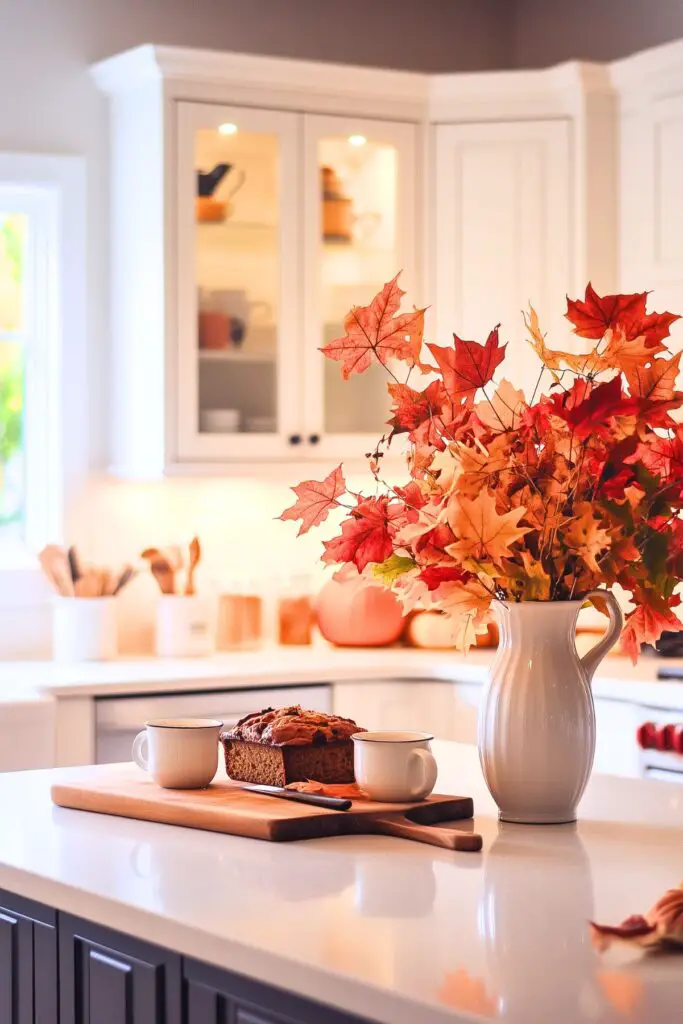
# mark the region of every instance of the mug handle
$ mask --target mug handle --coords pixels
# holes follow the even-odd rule
[[[437,766],[436,761],[431,751],[424,748],[417,748],[412,751],[410,757],[411,773],[412,775],[412,765],[419,765],[420,771],[420,783],[412,787],[411,795],[411,799],[418,799],[429,795],[432,791],[436,783],[437,777]]]
[[[149,763],[148,752],[144,752],[143,748],[147,746],[148,738],[147,731],[143,729],[135,738],[132,749],[132,756],[133,760],[138,767],[145,771],[149,771]]]
[[[610,590],[596,589],[585,595],[584,601],[588,601],[593,597],[597,597],[603,600],[607,604],[609,615],[609,624],[606,632],[597,644],[580,659],[587,678],[590,683],[596,669],[604,657],[612,647],[621,633],[624,623],[624,617],[620,605]]]

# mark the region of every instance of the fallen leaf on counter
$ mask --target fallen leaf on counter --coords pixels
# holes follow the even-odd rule
[[[443,1004],[452,1008],[474,1014],[491,1018],[499,1016],[499,1000],[488,992],[483,979],[472,975],[464,969],[460,969],[446,975],[443,985],[437,994],[439,1001]]]
[[[646,949],[668,947],[683,949],[683,885],[667,891],[644,917],[640,915],[633,915],[617,926],[599,925],[590,921],[592,944],[602,953],[617,941]]]
[[[337,784],[325,784],[312,780],[289,783],[285,788],[302,792],[334,797],[346,798],[354,800],[363,799],[368,799],[367,794],[359,787],[357,783]]]

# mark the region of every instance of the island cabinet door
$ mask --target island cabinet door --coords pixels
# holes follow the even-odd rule
[[[370,1024],[364,1020],[336,1009],[303,999],[290,993],[202,963],[185,959],[183,965],[184,1001],[186,1016],[183,1024],[271,1024]]]
[[[5,1024],[58,1024],[57,944],[55,912],[34,902],[0,891],[0,1023]]]
[[[59,938],[60,1004],[60,1024],[182,1024],[180,956],[138,940],[66,915],[60,915]]]

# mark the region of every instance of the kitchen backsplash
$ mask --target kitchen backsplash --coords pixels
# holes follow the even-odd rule
[[[92,481],[69,510],[68,541],[77,545],[85,560],[119,563],[136,558],[145,547],[188,542],[195,533],[201,538],[203,557],[197,577],[198,588],[221,592],[233,587],[253,589],[271,601],[294,575],[309,575],[316,589],[332,571],[321,566],[322,539],[333,535],[338,521],[332,517],[321,529],[297,539],[296,524],[281,522],[277,517],[294,499],[287,483],[270,483],[246,479],[205,479],[177,478],[152,483],[105,481]],[[154,619],[158,588],[146,572],[125,590],[119,598],[120,646],[122,653],[152,652]],[[312,467],[306,476],[323,478],[327,467]],[[352,486],[368,485],[368,476],[349,481]],[[303,474],[293,471],[292,483],[297,483]]]

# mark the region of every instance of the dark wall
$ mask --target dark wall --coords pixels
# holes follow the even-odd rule
[[[68,26],[68,44],[88,62],[145,42],[152,42],[427,71],[507,67],[509,43],[502,26],[512,27],[514,12],[510,0],[14,0],[1,0],[0,7],[7,5],[9,21],[14,16],[26,25],[30,21],[31,33],[49,32],[52,21]]]
[[[515,0],[515,23],[510,56],[515,67],[541,67],[572,59],[609,61],[655,45],[683,38],[683,0]]]

